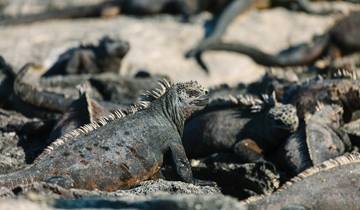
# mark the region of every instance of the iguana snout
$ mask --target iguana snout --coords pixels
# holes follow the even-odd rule
[[[123,58],[128,52],[130,48],[130,44],[126,41],[122,40],[115,40],[108,37],[104,37],[100,42],[100,47],[102,47],[108,55],[120,58]]]
[[[208,97],[208,91],[196,82],[194,81],[190,81],[192,82],[181,83],[177,84],[176,90],[178,97],[178,102],[183,111],[184,109],[185,118],[188,118],[191,114],[204,108],[208,103],[209,98]]]
[[[269,119],[271,123],[274,128],[288,131],[292,132],[296,131],[299,125],[299,122],[296,109],[293,105],[287,104],[279,104],[274,107],[270,109],[267,115],[268,120]]]

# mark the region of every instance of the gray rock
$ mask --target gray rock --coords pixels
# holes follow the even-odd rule
[[[21,168],[25,166],[25,155],[24,150],[20,147],[18,145],[19,140],[19,136],[14,132],[0,132],[0,174],[3,174],[11,172]]]
[[[168,181],[160,179],[147,181],[142,182],[139,186],[126,190],[121,190],[113,192],[97,191],[92,191],[76,189],[65,189],[56,185],[39,182],[28,185],[23,185],[18,187],[14,189],[17,195],[23,195],[34,192],[33,193],[60,198],[64,198],[97,197],[106,198],[104,197],[117,198],[121,198],[126,197],[131,200],[134,200],[146,196],[159,196],[181,194],[202,195],[219,194],[220,190],[216,187],[208,186],[199,186],[178,181]]]

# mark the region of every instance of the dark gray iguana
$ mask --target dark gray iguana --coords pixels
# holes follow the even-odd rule
[[[218,105],[216,101],[212,102],[203,112],[203,114],[198,114],[190,119],[186,124],[184,134],[183,143],[189,157],[203,157],[216,152],[233,152],[246,162],[259,160],[270,151],[274,149],[293,132],[297,129],[298,121],[296,110],[292,105],[288,105],[277,102],[274,95],[271,97],[267,96],[262,100],[250,96],[230,97],[230,100],[220,101]]]
[[[297,109],[299,117],[303,120],[307,112],[313,113],[315,110],[318,103],[331,104],[336,104],[341,106],[344,110],[344,118],[345,122],[351,119],[351,113],[355,111],[360,109],[360,104],[358,103],[360,99],[360,80],[337,78],[339,79],[323,79],[322,77],[318,77],[301,83],[291,85],[287,87],[282,97],[281,101],[285,103],[289,103],[295,105]]]
[[[298,130],[288,138],[280,148],[278,154],[281,158],[277,162],[289,171],[291,175],[295,175],[310,167],[321,163],[332,158],[335,158],[351,150],[351,144],[349,138],[345,133],[340,131],[340,127],[343,122],[343,109],[338,105],[330,105],[319,103],[316,107],[315,113],[306,113],[305,121],[301,123]]]
[[[220,36],[225,32],[225,28],[217,29],[210,38],[208,38],[201,42],[198,47],[190,51],[187,55],[189,57],[195,57],[200,66],[208,73],[208,69],[201,56],[203,52],[208,50],[223,51],[230,51],[244,54],[252,58],[257,63],[267,66],[297,66],[313,64],[317,60],[322,57],[327,56],[334,58],[356,52],[360,50],[360,43],[358,38],[360,19],[360,12],[352,12],[351,14],[341,19],[323,35],[314,37],[312,42],[308,44],[303,43],[284,50],[275,55],[268,54],[256,48],[243,43],[227,43],[220,41]]]
[[[90,83],[90,87],[88,91],[90,91],[93,99],[97,100],[104,106],[110,110],[113,110],[120,107],[124,107],[136,103],[141,93],[146,90],[156,88],[159,79],[163,79],[163,76],[152,76],[144,78],[136,78],[118,75],[110,72],[106,73],[92,75],[90,74],[78,75],[56,76],[40,78],[36,75],[38,71],[42,72],[44,67],[31,63],[24,66],[15,77],[13,88],[16,96],[21,99],[23,103],[29,104],[41,109],[56,112],[65,113],[70,105],[79,98],[79,93],[76,86],[86,83]]]
[[[111,191],[136,185],[142,181],[152,178],[159,170],[166,155],[170,157],[181,180],[187,182],[193,182],[191,168],[181,142],[181,138],[185,120],[195,111],[203,108],[207,103],[206,91],[195,82],[180,83],[172,85],[163,80],[160,89],[152,91],[145,98],[153,102],[142,101],[125,112],[115,111],[110,115],[99,120],[95,123],[88,124],[76,129],[56,140],[46,149],[30,167],[14,173],[0,176],[0,185],[10,187],[20,184],[38,181],[45,181],[59,184],[68,188],[72,187],[86,189],[95,189]]]
[[[104,72],[111,72],[118,73],[120,70],[121,64],[124,57],[128,52],[130,47],[128,42],[120,39],[113,39],[107,36],[102,38],[99,42],[98,46],[90,45],[80,45],[79,47],[75,47],[68,50],[59,56],[58,61],[42,76],[46,77],[55,75],[72,74],[80,74],[89,73],[94,74]]]

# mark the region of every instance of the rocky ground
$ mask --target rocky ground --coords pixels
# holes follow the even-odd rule
[[[264,73],[265,68],[255,63],[249,58],[242,55],[224,52],[210,52],[205,54],[205,59],[211,71],[210,75],[205,74],[195,62],[185,58],[184,54],[202,38],[203,31],[202,24],[204,19],[208,18],[208,14],[202,14],[190,23],[181,23],[178,18],[165,15],[145,18],[122,16],[110,19],[94,19],[50,21],[25,25],[2,27],[0,31],[0,53],[16,70],[28,62],[40,63],[48,67],[54,62],[60,54],[70,47],[79,45],[79,43],[95,43],[105,35],[122,38],[130,42],[131,48],[123,63],[121,74],[133,74],[139,70],[144,69],[154,73],[160,73],[168,75],[174,81],[196,80],[207,86],[215,85],[223,83],[236,84],[240,82],[248,83],[257,79]],[[38,183],[28,186],[23,186],[13,191],[0,188],[0,195],[10,199],[0,200],[0,209],[98,209],[245,209],[244,205],[236,199],[222,194],[217,186],[199,186],[178,182],[167,181],[160,179],[156,181],[148,181],[132,189],[108,193],[96,191],[68,190],[42,183]],[[334,22],[339,16],[314,16],[302,13],[293,13],[280,8],[263,11],[252,11],[243,17],[239,17],[231,26],[223,39],[230,41],[242,41],[255,46],[269,53],[275,53],[292,45],[311,40],[314,35],[324,33]],[[2,172],[9,172],[8,165],[15,165],[6,161],[10,153],[23,157],[22,151],[11,152],[2,150],[4,146],[0,143],[1,158],[0,163]],[[18,137],[9,130],[6,134],[0,136],[0,139],[9,139],[10,144],[16,144]],[[345,11],[349,9],[349,4],[343,3],[336,3],[337,7]],[[61,199],[60,195],[71,199]]]

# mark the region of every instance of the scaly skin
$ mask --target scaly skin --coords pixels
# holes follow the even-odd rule
[[[161,90],[153,91],[144,98],[153,102],[141,102],[127,111],[125,118],[123,112],[118,111],[94,123],[85,125],[58,139],[51,145],[44,152],[33,165],[16,173],[0,176],[0,186],[13,187],[17,184],[39,181],[45,181],[58,184],[68,188],[72,187],[84,189],[96,189],[108,191],[112,191],[133,186],[144,180],[150,179],[159,171],[164,159],[164,153],[168,154],[180,179],[186,182],[193,182],[191,168],[181,142],[181,138],[185,119],[189,117],[193,112],[204,107],[207,102],[206,91],[195,82],[181,83],[170,86],[169,82],[161,82]]]
[[[320,210],[335,209],[359,209],[360,203],[359,199],[360,193],[359,189],[360,177],[360,153],[354,153],[342,156],[335,159],[329,160],[306,170],[290,181],[286,183],[278,190],[274,193],[268,196],[253,197],[243,202],[247,204],[247,209],[251,210],[260,209],[278,210],[279,209],[316,209]]]
[[[235,98],[232,105],[223,107],[218,105],[220,109],[214,109],[208,106],[209,111],[194,117],[186,123],[183,140],[185,148],[189,157],[203,157],[216,152],[233,152],[239,156],[244,162],[252,162],[263,158],[263,156],[274,149],[293,132],[297,129],[298,123],[298,119],[296,113],[296,109],[291,105],[286,105],[276,102],[265,102],[258,99],[242,97],[237,102]],[[249,102],[250,109],[241,110],[242,106]],[[252,108],[261,109],[254,113],[250,113]]]
[[[318,78],[295,85],[288,87],[281,101],[295,105],[297,109],[299,117],[302,119],[304,119],[306,111],[313,114],[318,103],[331,104],[338,104],[344,109],[344,113],[345,121],[347,121],[353,111],[360,109],[360,105],[358,102],[360,99],[360,80],[342,79],[326,79]]]
[[[283,165],[292,175],[295,175],[310,167],[321,163],[332,158],[335,158],[350,150],[350,146],[351,144],[348,136],[340,132],[339,129],[342,123],[343,109],[337,105],[327,105],[319,104],[316,109],[317,109],[314,114],[307,114],[307,116],[304,123],[302,123],[297,132],[290,136],[281,148],[278,153],[280,156],[279,163]]]

